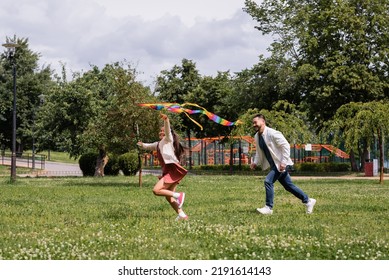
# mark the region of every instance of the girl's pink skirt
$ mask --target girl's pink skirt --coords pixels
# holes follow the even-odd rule
[[[169,183],[170,184],[175,183],[179,183],[182,178],[187,174],[187,170],[178,164],[173,163],[171,164],[166,164],[164,165],[162,170],[163,174],[162,176],[164,180],[165,183]]]

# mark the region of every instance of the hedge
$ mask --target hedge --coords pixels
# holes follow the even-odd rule
[[[83,174],[83,176],[94,176],[95,172],[96,162],[98,155],[98,153],[89,152],[91,153],[87,153],[80,156],[79,161],[79,166]]]
[[[134,151],[133,151],[126,153],[119,156],[118,160],[119,162],[119,166],[125,176],[132,176],[136,174],[138,172],[139,168],[138,153]]]

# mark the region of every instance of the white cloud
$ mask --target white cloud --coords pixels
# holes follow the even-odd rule
[[[28,38],[32,50],[41,53],[41,64],[51,64],[52,68],[59,72],[61,62],[66,64],[68,69],[75,71],[88,70],[91,64],[101,67],[108,63],[125,60],[132,62],[137,66],[137,70],[144,73],[139,78],[149,83],[161,70],[169,69],[184,58],[193,60],[202,75],[214,75],[219,71],[229,70],[235,72],[248,68],[257,62],[259,54],[265,54],[270,41],[253,28],[255,23],[248,14],[242,11],[244,0],[141,0],[64,0],[60,1],[40,0],[2,0],[0,4],[0,35],[4,42],[7,35]]]
[[[217,19],[217,20],[230,17],[238,10],[241,10],[244,5],[244,0],[141,0],[95,0],[100,4],[105,7],[108,15],[115,17],[124,17],[138,15],[145,19],[146,21],[158,19],[165,15],[175,16],[179,16],[185,25],[190,26],[194,24],[198,21]]]

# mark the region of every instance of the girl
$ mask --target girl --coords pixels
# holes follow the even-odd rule
[[[160,142],[144,143],[140,141],[136,144],[144,149],[151,150],[156,150],[157,152],[158,159],[162,167],[162,175],[154,187],[153,190],[154,195],[161,196],[165,196],[167,200],[178,215],[176,220],[186,220],[189,218],[182,209],[185,197],[185,193],[181,192],[176,192],[176,188],[182,178],[187,174],[187,170],[180,165],[179,160],[184,151],[184,149],[180,143],[177,136],[170,127],[170,122],[166,114],[160,114],[160,117],[164,120],[164,124],[159,133]]]

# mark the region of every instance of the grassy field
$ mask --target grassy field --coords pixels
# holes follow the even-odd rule
[[[389,182],[379,186],[376,180],[361,180],[313,179],[295,180],[296,184],[318,201],[312,215],[305,214],[305,207],[276,183],[275,207],[273,216],[263,216],[256,214],[255,209],[264,205],[263,177],[251,176],[187,176],[178,188],[188,195],[183,209],[189,216],[189,221],[175,222],[175,214],[163,197],[155,197],[151,190],[157,178],[149,175],[143,178],[143,187],[138,188],[138,177],[70,178],[20,178],[12,185],[7,178],[0,178],[0,259],[69,259],[103,259],[170,260],[174,259],[189,260],[237,259],[294,260],[312,259],[316,260],[357,259],[389,259]]]
[[[10,176],[11,172],[10,170],[11,168],[10,166],[2,165],[0,165],[0,177],[6,176]],[[16,174],[20,174],[29,173],[32,171],[30,170],[32,169],[28,168],[17,167],[16,170]]]

